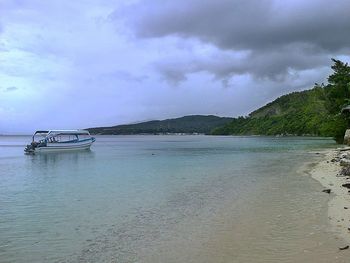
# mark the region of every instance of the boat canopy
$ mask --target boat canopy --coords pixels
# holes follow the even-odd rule
[[[33,142],[34,140],[35,135],[41,135],[45,137],[52,137],[60,135],[77,135],[75,136],[82,135],[90,135],[89,131],[85,130],[48,130],[50,131],[38,130],[40,131],[36,131],[33,136]]]
[[[50,132],[48,131],[39,130],[40,131],[36,131],[34,134],[34,135],[39,134],[46,134]]]
[[[85,130],[50,130],[47,134],[47,136],[51,136],[64,135],[90,135],[89,131]]]

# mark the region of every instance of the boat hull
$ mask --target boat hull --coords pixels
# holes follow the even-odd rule
[[[34,153],[40,153],[53,152],[72,151],[86,150],[90,149],[91,146],[94,141],[95,140],[90,140],[87,142],[88,141],[73,143],[48,143],[47,146],[39,147],[38,147],[34,149]]]

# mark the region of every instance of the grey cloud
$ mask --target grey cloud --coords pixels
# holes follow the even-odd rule
[[[140,82],[141,82],[147,79],[149,77],[145,75],[135,75],[130,73],[126,71],[118,70],[120,71],[116,71],[110,74],[110,77],[120,79],[125,81]]]
[[[133,12],[128,21],[139,37],[161,37],[169,35],[176,35],[189,38],[194,37],[214,44],[221,48],[230,49],[256,49],[260,50],[276,48],[282,45],[288,45],[292,43],[307,43],[317,48],[335,51],[347,48],[350,40],[350,17],[347,13],[350,9],[350,2],[346,0],[339,0],[333,3],[324,0],[312,1],[288,1],[254,0],[249,1],[241,0],[224,0],[220,1],[206,0],[178,1],[143,1],[134,8],[138,8],[142,12]]]
[[[242,59],[235,58],[233,52],[224,51],[218,50],[214,55],[207,57],[195,57],[183,58],[175,62],[169,62],[173,58],[166,58],[156,63],[155,66],[160,73],[169,83],[177,85],[180,82],[186,80],[188,74],[200,72],[206,72],[212,74],[214,79],[223,81],[224,86],[227,86],[228,80],[235,75],[249,74],[256,79],[267,79],[280,82],[284,80],[291,70],[298,71],[321,67],[330,63],[330,57],[325,56],[321,56],[317,54],[309,54],[302,52],[296,48],[285,48],[287,49],[276,51],[270,51],[262,53],[255,51],[249,53]]]
[[[2,90],[5,92],[10,92],[18,90],[20,88],[13,86],[5,88]]]
[[[274,80],[282,80],[290,69],[295,70],[311,69],[330,64],[330,57],[349,54],[350,30],[350,17],[347,13],[350,9],[350,1],[340,0],[333,3],[323,0],[314,1],[232,0],[214,1],[210,0],[174,1],[140,1],[134,6],[128,6],[139,12],[128,12],[133,15],[125,17],[125,22],[139,38],[159,38],[169,36],[174,36],[186,39],[198,39],[203,43],[213,45],[218,49],[216,58],[198,58],[186,53],[180,62],[175,63],[165,58],[156,63],[156,67],[163,76],[170,82],[176,84],[185,80],[187,74],[196,72],[205,71],[226,82],[228,78],[236,74],[250,74],[256,78],[268,78]],[[241,51],[246,51],[250,54],[240,59],[231,58],[227,53]],[[112,14],[116,20],[120,10]]]
[[[142,75],[133,74],[127,71],[123,70],[112,70],[114,71],[102,73],[97,76],[92,76],[89,81],[95,81],[99,83],[101,83],[105,81],[110,82],[114,82],[123,81],[129,83],[141,83],[149,78],[147,75],[141,74]]]

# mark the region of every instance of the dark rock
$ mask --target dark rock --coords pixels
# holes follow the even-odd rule
[[[344,209],[348,209],[348,207],[344,207]]]
[[[340,161],[340,165],[344,167],[349,167],[350,165],[350,161],[345,159],[343,159]]]
[[[342,153],[341,158],[350,159],[350,155],[347,153],[344,154],[343,155]]]
[[[348,188],[350,189],[350,183],[349,183],[342,184],[343,187]]]
[[[325,189],[321,191],[329,194],[331,193],[331,189]]]
[[[348,165],[347,167],[343,167],[340,173],[341,175],[346,176],[350,176],[350,168]]]
[[[340,249],[338,250],[344,250],[349,249],[349,245],[346,246],[338,248]]]

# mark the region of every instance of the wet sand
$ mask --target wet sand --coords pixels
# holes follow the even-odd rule
[[[340,169],[339,163],[332,163],[330,160],[337,156],[339,152],[332,150],[328,150],[324,152],[313,152],[309,153],[317,159],[300,167],[294,175],[298,179],[293,182],[280,180],[266,187],[259,199],[247,200],[243,203],[252,202],[248,205],[242,220],[235,218],[234,212],[236,208],[230,203],[225,203],[225,208],[213,218],[208,218],[206,224],[198,225],[198,221],[188,222],[175,231],[180,238],[171,238],[171,242],[167,240],[149,253],[142,254],[142,262],[246,262],[282,262],[286,263],[303,262],[339,262],[349,262],[350,249],[340,250],[339,248],[347,246],[350,242],[350,233],[347,229],[350,225],[350,196],[346,188],[340,186],[347,180],[336,176]],[[323,187],[313,179],[321,182],[323,186],[334,189],[330,195],[321,191]],[[314,194],[309,193],[305,187],[305,178],[310,178],[309,186]],[[286,204],[286,197],[291,201]],[[183,233],[184,229],[190,232]]]

